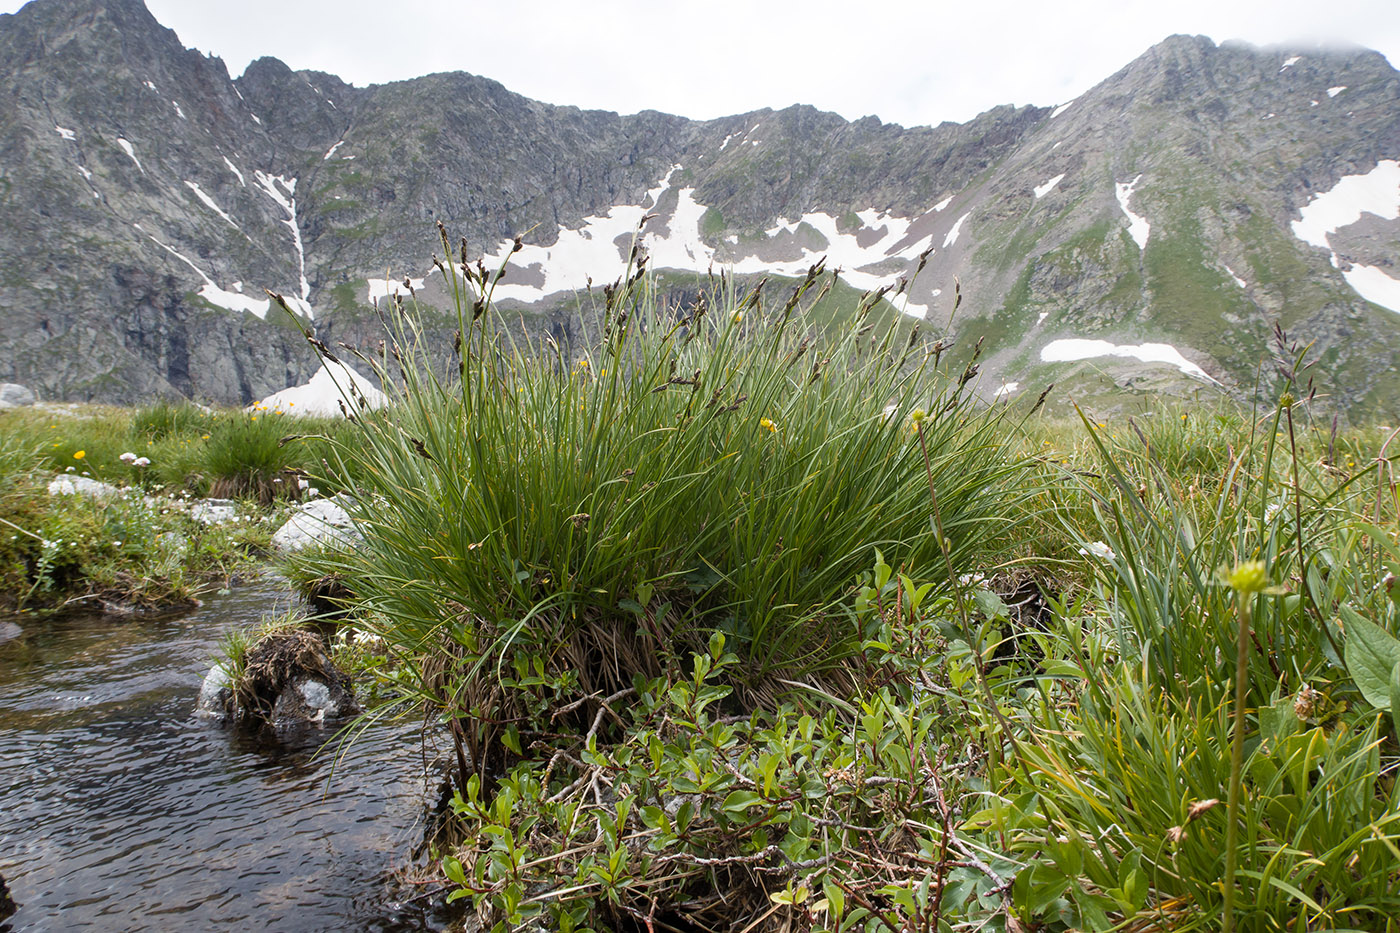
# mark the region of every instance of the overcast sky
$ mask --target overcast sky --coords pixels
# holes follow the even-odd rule
[[[1072,99],[1172,33],[1204,34],[1219,42],[1239,38],[1259,45],[1341,43],[1373,47],[1400,64],[1400,18],[1393,0],[1096,0],[947,2],[943,0],[805,0],[785,2],[626,0],[494,0],[479,3],[438,0],[147,0],[148,8],[188,45],[222,57],[235,78],[253,58],[271,54],[296,69],[326,70],[360,86],[458,69],[496,79],[510,89],[542,101],[624,112],[655,109],[701,119],[804,102],[852,119],[869,114],[907,125],[964,121],[999,103],[1051,105]],[[24,4],[15,0],[0,0],[0,11],[11,12]]]

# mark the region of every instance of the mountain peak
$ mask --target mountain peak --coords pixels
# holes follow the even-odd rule
[[[495,295],[561,344],[592,327],[587,290],[625,271],[634,237],[673,288],[695,291],[711,268],[798,279],[823,255],[839,274],[838,295],[888,287],[881,314],[922,316],[969,348],[980,341],[986,377],[1021,386],[1054,381],[1119,393],[1250,387],[1275,324],[1318,346],[1324,375],[1340,405],[1400,405],[1400,299],[1400,257],[1400,197],[1386,188],[1400,151],[1400,77],[1375,53],[1252,47],[1172,35],[1077,99],[1054,108],[995,106],[968,123],[906,128],[870,117],[854,121],[801,104],[700,122],[651,111],[626,116],[534,102],[487,78],[452,72],[364,88],[262,57],[233,82],[220,62],[187,49],[136,0],[37,0],[0,24],[0,173],[0,268],[25,271],[0,290],[0,380],[27,383],[49,396],[122,400],[177,394],[227,402],[262,397],[307,377],[315,366],[296,329],[279,326],[262,289],[285,294],[322,341],[368,346],[377,334],[370,305],[411,285],[429,318],[448,298],[429,270],[440,221],[491,267],[509,267]],[[1324,216],[1311,206],[1342,184],[1364,211]],[[964,307],[951,323],[952,281],[961,281]]]

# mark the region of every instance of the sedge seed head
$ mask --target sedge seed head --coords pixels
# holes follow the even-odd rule
[[[1261,561],[1245,561],[1238,564],[1225,574],[1225,582],[1238,593],[1245,594],[1252,594],[1261,592],[1269,586],[1268,575],[1266,565]]]

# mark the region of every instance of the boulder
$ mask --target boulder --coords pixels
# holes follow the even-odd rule
[[[227,664],[221,661],[213,666],[203,680],[196,708],[196,715],[207,718],[227,719],[232,713],[233,697],[231,678]]]
[[[222,499],[211,498],[200,500],[192,504],[189,511],[190,516],[193,520],[206,525],[217,525],[236,520],[238,516],[236,503],[229,499]]]
[[[0,383],[0,409],[34,406],[37,400],[34,392],[23,385],[12,383]]]
[[[347,497],[341,495],[325,499],[317,500],[298,506],[286,523],[273,534],[272,543],[276,550],[283,553],[292,553],[310,545],[329,545],[352,546],[358,542],[361,537],[345,507],[349,502]]]
[[[57,477],[48,484],[47,490],[49,495],[80,495],[95,498],[108,498],[122,494],[121,490],[117,487],[80,475],[63,475]]]

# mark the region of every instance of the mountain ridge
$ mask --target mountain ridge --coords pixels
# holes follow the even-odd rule
[[[988,398],[1011,385],[1071,380],[1086,398],[1201,388],[1213,381],[1247,395],[1276,323],[1316,345],[1319,372],[1339,408],[1387,415],[1400,409],[1400,318],[1355,290],[1366,276],[1396,278],[1398,228],[1382,214],[1367,215],[1308,244],[1289,227],[1317,195],[1400,156],[1400,77],[1378,53],[1266,50],[1183,35],[1166,39],[1074,101],[1056,108],[999,106],[966,123],[906,128],[867,117],[853,122],[802,104],[700,122],[653,111],[624,115],[530,101],[490,79],[455,71],[365,88],[263,57],[232,79],[222,61],[187,49],[136,0],[39,0],[0,21],[0,269],[0,380],[30,384],[47,396],[125,401],[162,394],[243,403],[307,378],[315,367],[296,330],[265,308],[262,287],[289,295],[322,338],[365,344],[375,336],[369,305],[406,276],[425,282],[417,297],[441,307],[446,296],[427,274],[438,220],[488,257],[520,233],[530,248],[511,261],[509,300],[540,330],[568,337],[588,316],[578,264],[593,256],[600,286],[631,240],[625,219],[658,212],[643,236],[657,266],[696,276],[712,265],[742,273],[789,274],[825,251],[853,288],[896,283],[930,247],[928,268],[897,306],[946,326],[955,276],[966,300],[954,329],[965,347],[983,338]],[[1148,363],[1121,353],[1059,361],[1069,342],[1094,340],[1118,349],[1161,343],[1173,347],[1183,363]]]

